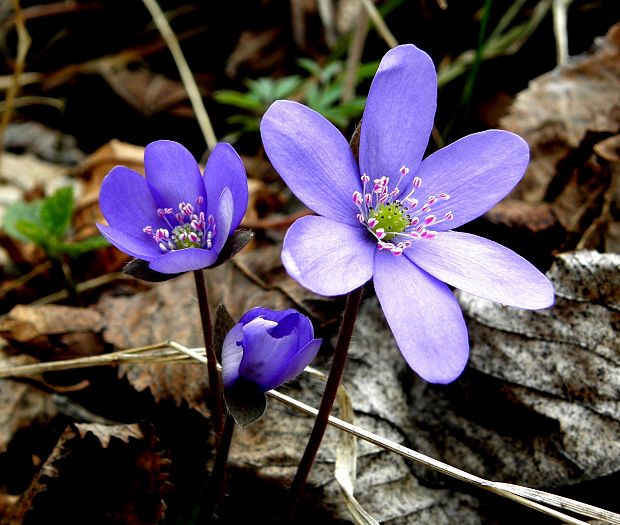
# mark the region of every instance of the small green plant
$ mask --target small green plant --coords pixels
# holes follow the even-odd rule
[[[64,187],[57,190],[50,196],[36,202],[27,202],[19,201],[10,206],[5,213],[3,226],[7,234],[14,239],[23,242],[33,242],[42,248],[51,259],[58,259],[66,255],[73,258],[87,252],[110,245],[105,239],[98,235],[79,241],[70,240],[72,219],[74,212],[73,188],[69,187]]]
[[[237,127],[237,131],[227,138],[233,141],[243,134],[258,131],[262,116],[270,105],[277,100],[284,99],[296,100],[319,112],[338,127],[345,128],[355,119],[360,118],[365,105],[366,97],[355,97],[347,102],[342,102],[345,80],[344,61],[332,61],[322,66],[312,59],[299,59],[298,64],[305,74],[288,76],[277,79],[267,77],[245,81],[247,91],[221,90],[215,93],[216,102],[237,108],[242,111],[226,119],[228,123]],[[378,61],[359,65],[356,74],[355,83],[372,78],[378,66]]]
[[[67,257],[74,258],[84,253],[110,245],[100,234],[79,241],[71,240],[72,233],[72,221],[75,209],[74,204],[73,189],[69,187],[64,187],[57,190],[51,195],[41,200],[30,202],[19,201],[11,205],[5,212],[3,227],[9,237],[22,242],[33,242],[44,250],[53,263],[55,269],[61,275],[72,302],[79,303],[78,297],[69,266],[65,261]]]

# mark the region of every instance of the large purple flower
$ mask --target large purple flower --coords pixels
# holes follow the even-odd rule
[[[222,347],[222,377],[225,388],[229,389],[242,379],[255,385],[264,393],[296,377],[314,359],[321,345],[321,339],[314,339],[312,324],[309,319],[295,310],[275,311],[258,307],[250,310],[242,316],[239,323],[233,327],[224,340]]]
[[[132,256],[149,262],[149,267],[156,272],[172,274],[201,269],[214,264],[226,241],[239,224],[247,208],[248,196],[247,179],[243,163],[230,144],[219,143],[210,155],[203,176],[195,159],[187,149],[176,142],[163,140],[150,143],[144,152],[145,177],[127,167],[119,166],[112,169],[103,180],[99,200],[101,210],[110,226],[98,225],[102,235],[120,250]]]
[[[371,86],[362,121],[358,165],[344,136],[321,115],[296,102],[278,101],[269,108],[261,124],[262,139],[269,159],[292,191],[319,216],[307,216],[296,221],[286,234],[281,258],[289,274],[307,288],[319,294],[330,296],[344,294],[373,279],[377,296],[400,349],[412,369],[429,382],[447,383],[459,376],[467,361],[469,349],[467,331],[458,303],[446,283],[473,294],[508,305],[531,309],[545,308],[553,303],[553,289],[546,277],[515,252],[484,238],[451,230],[481,215],[505,196],[521,179],[529,160],[528,146],[520,137],[505,131],[494,130],[468,135],[422,160],[433,124],[436,102],[436,72],[429,56],[411,44],[391,49],[384,57]]]

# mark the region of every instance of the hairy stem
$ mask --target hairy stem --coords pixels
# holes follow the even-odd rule
[[[224,416],[222,387],[218,370],[218,365],[213,344],[213,336],[211,319],[208,301],[207,291],[202,270],[195,270],[194,274],[205,346],[206,355],[208,362],[207,366],[209,382],[209,394],[210,408],[212,412],[215,432],[216,436],[216,444],[219,444],[219,440],[222,432]]]
[[[308,442],[291,487],[289,509],[287,517],[287,523],[292,523],[295,513],[317,453],[324,435],[342,376],[351,339],[362,296],[362,287],[351,292],[348,296],[332,364],[316,419]]]

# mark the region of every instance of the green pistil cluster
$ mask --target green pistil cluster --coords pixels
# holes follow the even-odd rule
[[[406,227],[410,225],[410,221],[406,214],[406,210],[398,200],[388,204],[380,203],[376,209],[370,209],[369,220],[374,219],[378,222],[373,226],[372,230],[376,233],[378,229],[383,229],[386,233],[382,240],[386,242],[395,237],[395,233],[400,233],[404,232]]]
[[[177,249],[192,248],[202,248],[202,232],[198,233],[192,228],[191,224],[183,224],[175,227],[172,232],[172,240]]]

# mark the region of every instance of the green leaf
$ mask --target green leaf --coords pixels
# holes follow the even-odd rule
[[[40,225],[28,219],[18,219],[15,224],[15,228],[25,239],[33,242],[47,250],[49,237]]]
[[[343,63],[339,61],[335,61],[327,64],[323,69],[320,76],[320,81],[323,83],[327,83],[339,74],[343,69]]]
[[[326,87],[325,89],[319,91],[317,99],[314,101],[314,105],[313,109],[320,111],[324,109],[330,108],[333,104],[337,102],[341,95],[342,91],[342,86],[337,84],[335,85]]]
[[[214,93],[214,97],[217,102],[221,104],[228,105],[255,112],[261,112],[263,109],[263,105],[261,101],[255,98],[252,94],[239,92],[232,90],[219,90]]]
[[[321,73],[321,66],[315,61],[311,59],[307,58],[301,58],[297,60],[297,64],[304,69],[309,73],[314,76],[319,77]]]
[[[275,89],[275,84],[273,80],[269,78],[265,77],[252,81],[250,84],[251,88],[251,92],[266,106],[275,100],[273,96],[273,93]]]
[[[28,202],[18,201],[9,206],[4,214],[3,227],[8,236],[16,240],[23,242],[29,242],[35,240],[27,234],[22,232],[17,226],[17,222],[25,221],[37,227],[41,228],[40,216],[39,212],[40,206],[40,202],[26,203]],[[29,227],[26,228],[30,231]]]
[[[234,419],[240,426],[244,427],[258,420],[264,413],[266,409],[267,401],[265,394],[260,389],[257,385],[242,378],[239,378],[232,387],[225,389],[224,396],[227,408]]]
[[[296,75],[281,78],[276,81],[272,95],[273,100],[285,99],[292,95],[296,91],[300,88],[303,83],[303,79]]]
[[[110,244],[107,240],[100,235],[96,235],[80,241],[72,242],[64,242],[60,243],[57,249],[73,258],[87,252],[92,251],[109,246]]]
[[[74,208],[73,193],[73,188],[69,186],[59,189],[50,196],[44,199],[41,204],[40,212],[41,222],[49,234],[54,236],[61,237],[66,233],[70,226]]]
[[[357,74],[358,81],[360,81],[372,78],[376,73],[378,69],[380,61],[375,61],[362,64],[358,67]]]

